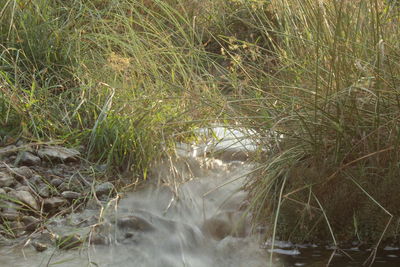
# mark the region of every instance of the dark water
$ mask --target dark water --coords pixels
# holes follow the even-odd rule
[[[314,266],[314,267],[321,266],[326,266],[329,262],[329,266],[336,267],[370,266],[371,261],[365,262],[369,259],[371,259],[371,251],[360,251],[356,249],[334,250],[323,248],[315,247],[311,248],[301,248],[287,251],[296,251],[296,255],[285,255],[278,253],[275,254],[273,262],[276,267],[285,267]],[[377,267],[400,267],[400,250],[396,248],[393,250],[386,250],[382,249],[378,251],[372,266]]]

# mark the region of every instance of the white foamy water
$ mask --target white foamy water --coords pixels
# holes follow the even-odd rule
[[[246,193],[240,189],[253,166],[243,161],[232,160],[241,152],[240,159],[245,159],[248,153],[255,150],[255,146],[240,132],[224,131],[218,129],[214,143],[208,141],[198,146],[178,145],[178,159],[164,161],[154,165],[149,184],[134,192],[126,193],[119,202],[104,203],[101,218],[98,210],[87,209],[82,212],[70,215],[68,219],[54,219],[47,227],[55,233],[62,234],[78,232],[83,236],[94,235],[93,224],[97,223],[106,245],[94,245],[87,242],[79,249],[64,251],[52,247],[41,253],[35,251],[29,244],[11,249],[7,247],[0,249],[0,266],[151,266],[195,266],[266,266],[268,262],[266,250],[260,248],[260,239],[251,234],[249,216],[245,211]],[[198,157],[224,150],[222,160]],[[83,221],[88,223],[76,225]]]

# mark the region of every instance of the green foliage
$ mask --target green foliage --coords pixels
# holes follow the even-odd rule
[[[290,239],[325,239],[330,235],[335,241],[346,241],[354,238],[374,240],[396,235],[396,230],[390,220],[399,216],[397,207],[399,186],[396,179],[398,174],[399,114],[399,11],[396,5],[382,0],[354,1],[273,0],[269,1],[211,0],[200,1],[154,0],[29,1],[6,0],[0,6],[0,135],[4,142],[21,137],[31,139],[61,139],[71,145],[85,145],[89,160],[107,163],[110,168],[133,171],[144,177],[149,164],[169,151],[168,145],[191,137],[191,129],[217,121],[248,127],[257,131],[265,152],[259,160],[263,166],[247,186],[250,193],[250,208],[257,223],[275,223],[273,234]],[[284,135],[283,139],[269,137],[271,130]],[[365,218],[372,212],[381,213],[372,219]]]
[[[339,241],[345,242],[358,239],[379,242],[397,231],[392,219],[400,215],[397,208],[398,196],[392,192],[400,190],[395,173],[399,172],[399,136],[398,132],[399,104],[399,51],[398,10],[382,1],[271,1],[276,17],[274,29],[276,40],[274,49],[277,63],[272,73],[264,73],[263,83],[257,84],[261,97],[249,99],[247,105],[264,110],[269,108],[274,130],[284,135],[269,155],[264,168],[248,185],[252,202],[251,207],[258,222],[262,222],[272,214],[279,219],[275,228],[280,237],[297,241],[312,240],[325,240],[329,235],[334,242]],[[269,129],[265,127],[265,118],[255,118],[250,121],[264,135]],[[373,218],[365,219],[373,214]]]

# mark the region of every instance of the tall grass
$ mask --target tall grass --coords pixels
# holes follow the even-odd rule
[[[278,218],[273,228],[280,238],[301,241],[318,241],[329,239],[342,242],[358,241],[365,242],[379,241],[387,237],[397,237],[397,226],[391,218],[400,216],[398,206],[400,184],[398,180],[399,166],[399,77],[399,10],[394,4],[383,1],[298,1],[272,0],[269,8],[273,10],[274,19],[260,15],[260,22],[270,31],[265,34],[274,36],[272,56],[277,60],[272,73],[261,72],[257,75],[264,78],[254,86],[260,96],[250,98],[241,106],[246,114],[254,114],[254,110],[261,110],[268,115],[263,118],[254,118],[249,121],[263,135],[271,129],[285,135],[270,151],[262,171],[247,183],[251,196],[251,207],[258,223],[275,223],[270,218]],[[254,94],[255,90],[250,87],[246,95]],[[272,146],[266,142],[265,146]]]
[[[119,0],[25,1],[8,0],[0,4],[0,136],[4,145],[21,137],[31,139],[60,139],[71,145],[84,145],[89,159],[106,163],[113,168],[133,171],[144,176],[151,162],[168,151],[168,144],[190,138],[190,129],[216,121],[252,128],[259,133],[259,141],[264,149],[259,160],[264,167],[246,184],[250,194],[250,207],[256,223],[273,225],[270,232],[281,238],[302,241],[331,239],[336,242],[353,241],[379,241],[388,236],[398,237],[397,228],[392,218],[398,218],[399,186],[398,178],[399,108],[399,10],[394,1],[255,0],[180,1],[172,0]],[[271,138],[271,130],[284,138]]]
[[[51,1],[29,1],[25,3],[10,0],[0,5],[1,75],[0,108],[1,135],[6,143],[22,137],[30,139],[61,139],[72,145],[85,144],[89,159],[108,163],[112,167],[144,173],[151,162],[162,155],[172,136],[178,136],[180,131],[193,127],[192,121],[200,121],[202,114],[213,115],[213,111],[205,104],[208,98],[215,99],[219,92],[208,70],[219,63],[203,47],[203,30],[196,23],[192,5],[187,8],[178,1]]]

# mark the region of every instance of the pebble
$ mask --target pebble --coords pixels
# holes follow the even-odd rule
[[[80,152],[74,149],[71,149],[58,146],[47,146],[49,147],[44,147],[40,149],[39,148],[38,155],[43,159],[45,159],[51,161],[64,162],[73,161],[77,161],[79,160]]]
[[[22,221],[24,224],[26,232],[27,231],[32,232],[36,230],[40,224],[40,220],[32,216],[24,216],[23,218],[22,216]]]
[[[54,186],[55,187],[57,187],[63,183],[63,182],[62,180],[58,178],[55,178],[51,180],[50,184]]]
[[[46,198],[48,198],[50,195],[50,191],[48,185],[44,184],[42,184],[39,188],[38,193],[41,197]]]
[[[31,191],[30,187],[26,185],[18,185],[15,189],[18,191],[29,191],[27,192]]]
[[[21,190],[22,191],[20,191],[15,190],[8,193],[11,198],[14,198],[27,205],[35,210],[39,210],[39,207],[36,200],[32,195],[30,192]]]
[[[22,166],[17,168],[12,168],[13,172],[15,172],[16,179],[21,182],[22,182],[23,178],[30,179],[34,174],[34,172],[28,167],[26,166]]]
[[[1,188],[5,187],[9,187],[14,185],[16,182],[16,181],[12,176],[7,173],[3,172],[0,172],[0,186]]]
[[[32,176],[29,180],[29,182],[33,184],[38,185],[43,181],[43,178],[39,175],[36,174]]]
[[[114,185],[110,182],[105,182],[100,184],[95,187],[95,192],[97,197],[106,196],[111,196],[114,190]]]
[[[62,192],[67,191],[69,191],[70,187],[69,189],[68,183],[63,182],[63,183],[60,184],[57,188],[58,190]]]
[[[35,155],[30,152],[26,151],[24,151],[20,153],[20,156],[19,165],[30,166],[40,165],[41,163],[41,159]]]
[[[33,243],[32,241],[32,246],[37,250],[35,251],[42,252],[48,249],[48,246],[45,244],[40,242],[34,241]]]
[[[4,218],[3,219],[3,220],[10,221],[14,221],[18,220],[19,216],[19,214],[17,210],[12,210],[8,209],[7,211],[4,211],[0,213],[0,217]]]
[[[150,231],[154,230],[154,227],[148,222],[142,218],[136,216],[130,215],[129,216],[125,216],[117,219],[117,226],[123,229],[130,229],[138,231]]]
[[[53,198],[48,198],[44,200],[44,202],[43,206],[46,211],[51,212],[55,212],[56,209],[66,204],[66,200],[64,198],[56,197],[51,197]]]
[[[81,197],[81,194],[77,192],[71,191],[65,191],[61,193],[61,196],[68,200],[73,200],[77,199]]]
[[[18,148],[14,145],[10,145],[6,147],[0,149],[0,158],[5,157],[7,157],[16,153],[17,149]]]

